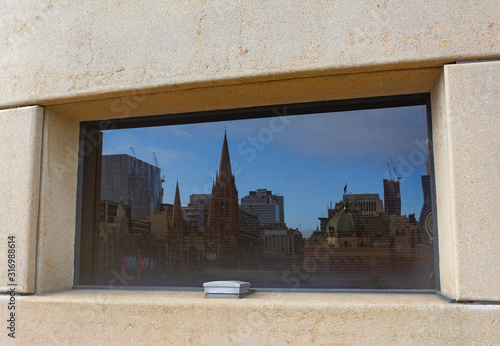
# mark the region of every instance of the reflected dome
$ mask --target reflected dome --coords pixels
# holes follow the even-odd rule
[[[334,215],[328,222],[326,227],[326,231],[327,237],[333,237],[337,236],[342,237],[350,237],[356,234],[360,234],[364,231],[365,227],[365,222],[359,213],[356,209],[350,207],[348,203],[346,203],[343,208]]]

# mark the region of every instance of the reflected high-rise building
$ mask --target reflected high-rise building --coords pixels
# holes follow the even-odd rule
[[[399,179],[397,180],[384,179],[383,182],[384,192],[384,196],[385,212],[389,215],[401,215],[401,201],[400,184]]]
[[[131,210],[131,218],[136,219],[145,219],[151,211],[158,210],[160,204],[162,203],[163,193],[160,168],[147,163],[134,157],[124,154],[117,155],[102,155],[101,199],[111,201],[117,203],[121,201],[126,205],[130,206]]]
[[[260,224],[263,225],[274,223],[284,223],[284,197],[274,194],[266,189],[258,189],[255,191],[249,191],[248,195],[241,198],[241,205],[248,207],[258,216]]]

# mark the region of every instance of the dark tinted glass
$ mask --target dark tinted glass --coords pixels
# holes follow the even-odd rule
[[[216,280],[241,280],[251,282],[253,287],[276,288],[418,289],[434,288],[434,239],[432,209],[432,159],[426,103],[416,105],[331,112],[311,105],[309,114],[303,109],[295,115],[285,107],[268,108],[272,115],[256,112],[248,114],[259,118],[220,121],[216,113],[206,122],[175,124],[166,117],[149,122],[127,123],[127,128],[113,129],[121,124],[87,124],[82,130],[81,231],[78,241],[79,251],[78,283],[115,287],[138,286],[166,286],[201,287],[204,282]],[[164,118],[166,126],[158,126]]]

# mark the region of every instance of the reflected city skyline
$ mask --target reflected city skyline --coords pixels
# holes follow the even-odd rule
[[[128,162],[117,166],[103,164],[101,190],[99,233],[98,275],[94,283],[103,284],[118,272],[132,277],[130,285],[199,286],[206,281],[236,278],[251,282],[257,287],[307,288],[433,288],[433,259],[432,234],[425,227],[429,212],[430,190],[427,172],[423,175],[420,190],[422,203],[418,212],[402,216],[401,174],[391,160],[391,167],[387,161],[389,175],[379,172],[379,184],[383,186],[383,197],[371,191],[357,194],[348,191],[351,184],[356,185],[355,179],[344,183],[340,201],[322,200],[326,210],[315,216],[316,230],[306,235],[302,234],[300,225],[287,226],[286,204],[300,197],[275,193],[261,185],[248,191],[248,195],[239,197],[226,133],[225,132],[218,166],[209,193],[189,194],[189,204],[182,206],[180,184],[182,177],[175,184],[175,193],[167,195],[173,203],[163,203],[164,193],[159,168],[127,154],[103,155],[102,162]],[[150,206],[148,216],[139,204]]]
[[[404,214],[419,213],[422,203],[420,176],[425,174],[425,143],[427,136],[425,105],[349,112],[315,114],[270,118],[133,129],[104,131],[103,154],[127,154],[133,157],[132,146],[140,159],[154,166],[154,152],[166,181],[163,185],[165,202],[173,203],[176,183],[179,182],[181,200],[187,204],[192,194],[210,194],[219,164],[221,141],[226,126],[230,146],[232,170],[236,178],[239,199],[258,189],[267,189],[279,195],[289,197],[285,209],[288,225],[298,229],[308,237],[318,226],[317,216],[323,214],[330,203],[342,199],[343,188],[348,181],[348,193],[373,193],[384,194],[382,179],[389,179],[386,163],[390,158],[401,174],[401,191],[405,197],[401,207]]]

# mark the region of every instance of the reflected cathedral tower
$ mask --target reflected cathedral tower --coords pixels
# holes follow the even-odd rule
[[[238,251],[240,243],[239,218],[238,193],[236,188],[234,175],[232,173],[227,138],[225,132],[221,155],[220,168],[213,185],[208,217],[204,234],[206,249],[206,258],[208,261],[218,265],[232,263],[238,263],[239,256]]]

